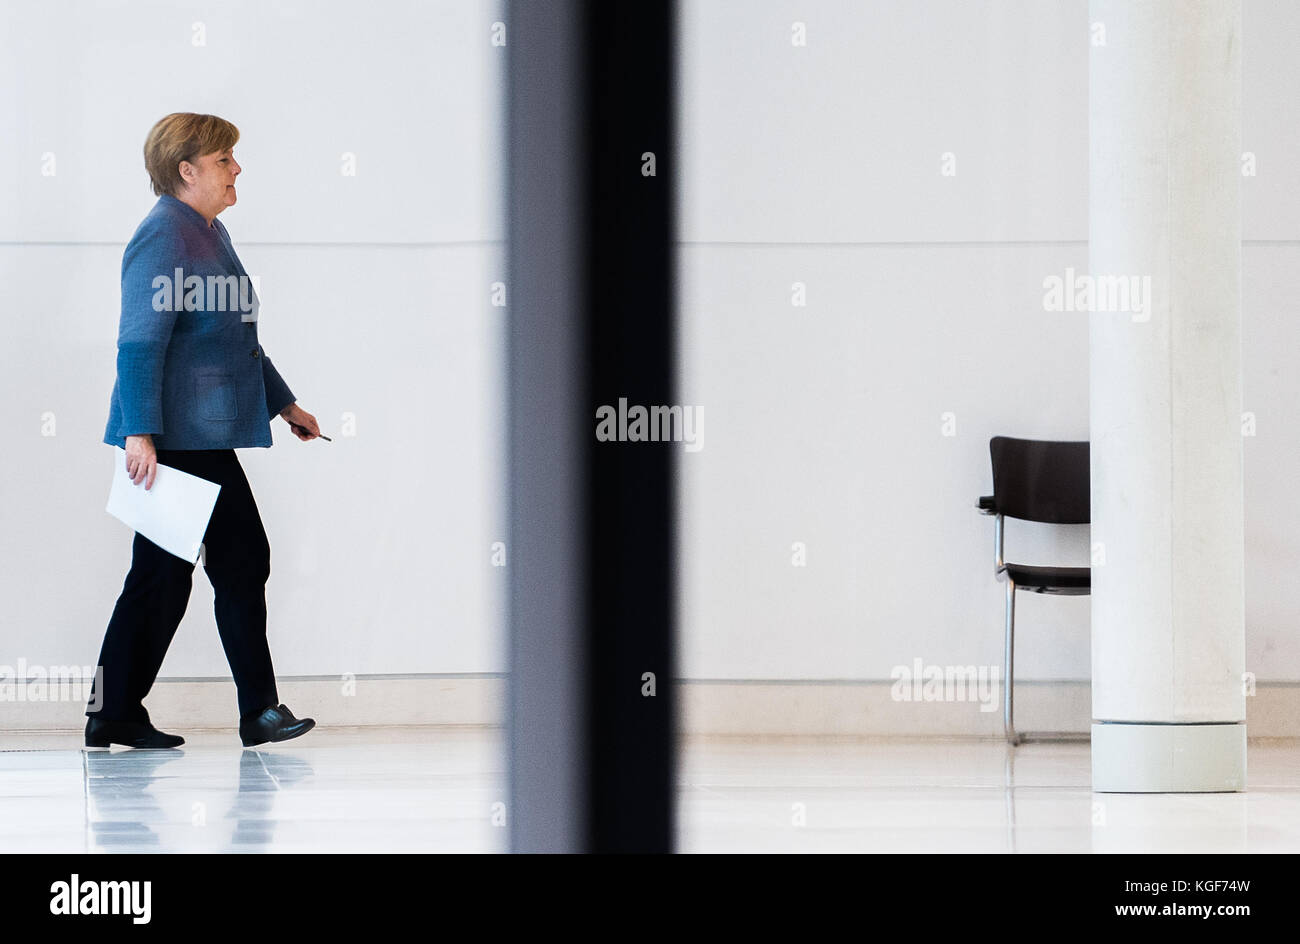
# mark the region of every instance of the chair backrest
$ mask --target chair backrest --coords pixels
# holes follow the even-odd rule
[[[1038,522],[1065,524],[1090,523],[1090,457],[1088,441],[1037,441],[998,436],[990,440],[995,511],[1009,517]]]

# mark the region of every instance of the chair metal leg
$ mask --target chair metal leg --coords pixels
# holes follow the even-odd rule
[[[1008,743],[1014,746],[1021,742],[1014,728],[1013,700],[1014,684],[1014,620],[1016,584],[1008,578],[1006,585],[1006,617],[1004,671],[1004,734]]]

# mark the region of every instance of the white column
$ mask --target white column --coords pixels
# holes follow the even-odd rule
[[[1092,604],[1093,789],[1105,792],[1238,791],[1245,785],[1244,564],[1240,365],[1240,0],[1090,0],[1090,262],[1094,292],[1090,328]],[[1128,311],[1119,285],[1104,276],[1128,276]]]

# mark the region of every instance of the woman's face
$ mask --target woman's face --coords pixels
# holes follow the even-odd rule
[[[233,148],[200,156],[195,162],[182,162],[180,169],[186,185],[186,194],[195,205],[202,208],[207,216],[213,218],[227,207],[235,205],[237,199],[235,180],[242,169],[233,158]]]

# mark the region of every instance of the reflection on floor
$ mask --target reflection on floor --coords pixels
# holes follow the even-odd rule
[[[1017,852],[1081,851],[1300,852],[1300,741],[1254,741],[1249,748],[1248,792],[1211,795],[1107,795],[1090,793],[1088,744],[1026,744],[1012,750],[995,741],[772,738],[695,738],[685,742],[679,773],[679,850],[686,852],[740,851]],[[499,852],[507,849],[504,733],[494,728],[320,728],[296,742],[244,750],[232,732],[184,732],[188,743],[177,751],[82,751],[76,735],[0,735],[0,845],[8,852],[288,852],[417,851]]]
[[[507,830],[493,824],[493,816],[504,822],[505,783],[501,733],[497,729],[373,728],[320,728],[294,741],[243,750],[234,732],[181,732],[187,741],[180,749],[151,751],[115,747],[110,751],[83,751],[78,736],[0,737],[0,748],[23,750],[0,753],[0,845],[8,851],[183,852],[355,852],[422,851],[493,852],[506,850]]]
[[[906,740],[713,739],[693,742],[680,773],[680,851],[899,852],[1300,852],[1300,741],[1252,741],[1248,749],[1248,792],[1233,794],[1093,794],[1090,789],[1089,743],[1028,743],[1013,749],[993,740]]]

